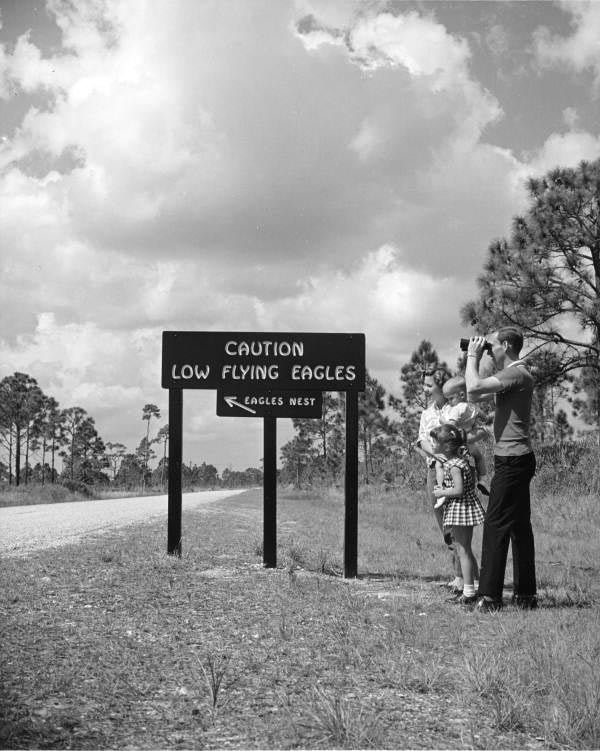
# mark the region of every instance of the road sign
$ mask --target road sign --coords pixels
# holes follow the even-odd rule
[[[365,334],[230,332],[181,332],[163,331],[162,387],[172,389],[210,389],[221,388],[235,395],[235,388],[256,391],[280,390],[289,391],[301,390],[316,391],[363,391],[365,386]]]
[[[275,391],[247,392],[233,389],[218,389],[217,394],[217,416],[254,417],[275,417],[320,418],[322,414],[322,392],[294,391]]]
[[[168,553],[181,556],[182,459],[183,389],[218,389],[217,415],[261,416],[264,422],[263,545],[263,562],[266,567],[276,567],[276,505],[277,491],[276,418],[285,416],[321,417],[323,391],[345,391],[346,446],[344,548],[344,576],[357,577],[358,503],[358,433],[359,415],[358,394],[365,389],[365,334],[300,333],[180,332],[163,332],[162,361],[162,387],[169,389],[169,438]]]

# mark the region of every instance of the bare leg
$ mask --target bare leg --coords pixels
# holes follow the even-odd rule
[[[436,483],[436,474],[435,469],[429,467],[427,478],[427,487],[428,493],[436,520],[439,528],[443,536],[451,530],[444,530],[443,523],[443,506],[437,509],[433,508],[436,498],[433,494],[433,487]],[[452,555],[452,564],[455,577],[462,578],[461,566],[459,558],[453,543],[449,544],[447,543]]]
[[[461,526],[452,526],[452,532],[455,542],[456,549],[459,557],[464,581],[465,585],[473,585],[475,572],[473,564],[474,558],[471,547],[471,543],[473,531],[473,527]]]

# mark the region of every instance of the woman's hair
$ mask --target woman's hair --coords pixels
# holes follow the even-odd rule
[[[435,384],[441,388],[447,380],[451,377],[450,374],[446,368],[439,366],[427,368],[423,370],[423,381],[427,377],[432,376]]]
[[[462,447],[466,446],[467,438],[465,431],[453,425],[445,424],[440,426],[439,426],[430,431],[430,436],[434,438],[437,443],[452,450],[457,453]]]

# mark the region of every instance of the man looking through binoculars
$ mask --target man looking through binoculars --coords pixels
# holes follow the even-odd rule
[[[494,428],[494,476],[491,483],[489,501],[484,523],[479,593],[482,597],[476,605],[480,611],[494,611],[502,608],[502,595],[509,540],[512,544],[514,585],[513,603],[525,609],[537,608],[534,541],[530,518],[530,482],[535,472],[536,463],[530,440],[530,419],[533,390],[533,378],[519,357],[523,344],[523,335],[515,327],[502,327],[487,339],[481,336],[473,337],[468,342],[465,378],[469,400],[477,401],[494,395],[495,403]],[[489,377],[480,376],[480,363],[485,349],[493,359],[498,371]]]

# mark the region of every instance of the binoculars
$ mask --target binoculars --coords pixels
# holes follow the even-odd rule
[[[469,344],[470,339],[462,338],[460,340],[460,349],[463,351],[467,351]],[[492,353],[492,346],[489,342],[485,342],[484,347],[483,346],[484,351],[491,355]]]

